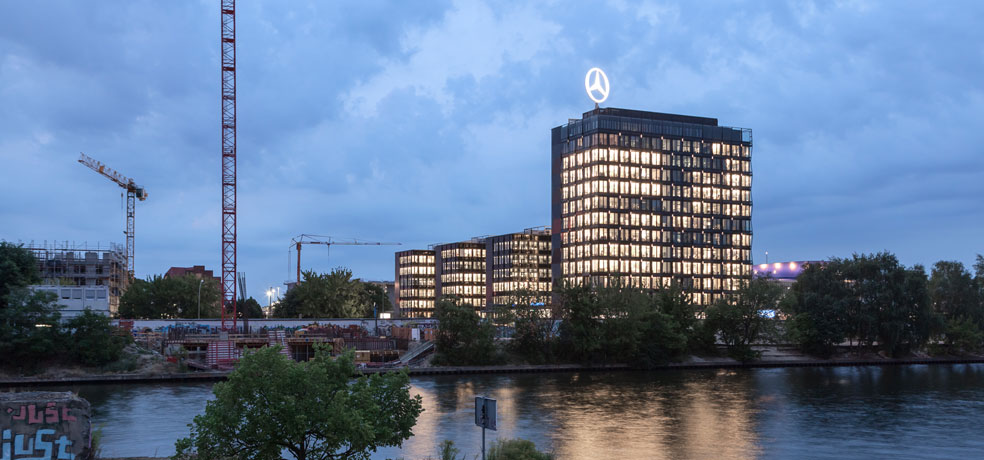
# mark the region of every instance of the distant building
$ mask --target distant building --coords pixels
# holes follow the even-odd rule
[[[719,126],[717,119],[614,108],[596,108],[552,130],[552,180],[553,278],[555,282],[586,283],[605,286],[613,277],[628,285],[651,290],[675,281],[689,291],[694,304],[707,305],[737,288],[741,281],[752,278],[750,247],[752,243],[751,158],[752,130]]]
[[[403,318],[429,318],[433,316],[434,306],[436,297],[435,290],[435,250],[415,250],[399,251],[395,255],[395,298],[394,307]]]
[[[464,303],[472,305],[478,312],[484,312],[486,304],[486,247],[484,239],[475,239],[471,240],[437,245],[433,247],[435,255],[435,294],[437,299],[444,297],[454,296],[458,298]]]
[[[537,302],[548,303],[552,292],[551,263],[551,229],[547,228],[528,229],[522,232],[489,237],[485,239],[486,245],[486,304],[500,306],[513,304],[521,291],[535,296]]]
[[[123,246],[111,243],[107,248],[99,245],[91,247],[87,244],[49,242],[39,243],[32,242],[23,246],[32,252],[37,261],[42,283],[31,289],[62,287],[92,287],[87,291],[64,291],[59,289],[59,298],[69,303],[69,309],[82,309],[99,304],[99,292],[105,292],[109,314],[117,314],[119,307],[119,299],[128,286],[130,281],[125,268],[126,260]],[[98,286],[105,286],[106,290],[94,288]],[[90,293],[95,297],[87,298]],[[90,304],[88,300],[97,301]],[[69,297],[63,297],[67,293]]]
[[[211,279],[220,284],[220,278],[215,276],[212,270],[206,270],[204,265],[195,265],[191,267],[172,267],[168,269],[164,276],[165,278],[185,276],[186,275],[192,275],[199,279]]]
[[[755,265],[753,268],[753,278],[766,278],[788,287],[792,285],[808,264],[823,264],[823,261],[788,261],[786,262],[778,262]]]
[[[35,292],[50,292],[56,296],[56,304],[60,306],[61,319],[64,321],[80,315],[87,310],[106,316],[110,316],[110,287],[105,285],[83,286],[64,286],[34,285],[29,288]]]

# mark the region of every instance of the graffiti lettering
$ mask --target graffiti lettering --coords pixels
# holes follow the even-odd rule
[[[9,428],[2,431],[2,443],[0,443],[0,460],[75,460],[75,454],[71,453],[72,441],[65,435],[55,438],[56,431],[52,429],[38,429],[33,436],[22,434],[13,434]]]
[[[12,415],[12,420],[27,420],[28,424],[39,424],[46,423],[50,424],[57,423],[61,421],[77,421],[76,417],[70,415],[70,407],[62,407],[60,414],[57,405],[53,402],[49,402],[43,410],[38,408],[34,405],[20,406],[17,415]],[[11,414],[15,412],[13,408],[7,408],[7,413]]]

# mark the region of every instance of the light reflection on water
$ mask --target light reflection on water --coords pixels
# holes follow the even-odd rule
[[[487,432],[487,444],[498,438],[522,438],[534,441],[540,449],[552,449],[560,459],[665,459],[828,458],[974,458],[984,450],[984,435],[978,429],[984,417],[984,365],[941,365],[935,366],[757,369],[732,371],[690,370],[651,372],[528,374],[421,377],[412,379],[412,393],[422,395],[425,410],[414,429],[415,435],[400,449],[383,449],[372,458],[422,458],[435,455],[438,442],[449,438],[471,458],[481,446],[481,430],[473,425],[473,396],[481,394],[498,400],[498,432]],[[143,384],[135,385],[93,385],[72,388],[93,403],[95,424],[102,427],[105,456],[164,456],[172,454],[174,439],[188,435],[187,425],[211,397],[211,384]]]

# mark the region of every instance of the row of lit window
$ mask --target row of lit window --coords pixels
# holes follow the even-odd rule
[[[485,258],[485,248],[450,248],[448,249],[443,249],[440,251],[442,259],[469,258]]]
[[[563,260],[569,260],[596,257],[606,257],[668,259],[723,260],[745,261],[746,249],[723,249],[719,248],[659,245],[618,243],[596,244],[576,244],[563,247],[561,253]]]
[[[751,273],[750,263],[693,263],[677,261],[673,262],[657,262],[609,259],[596,259],[587,261],[565,262],[561,264],[562,274],[565,280],[587,276],[591,274],[605,276],[639,276],[643,278],[650,277],[654,280],[663,279],[667,284],[671,279],[685,275],[692,275],[718,277],[712,279],[746,279]],[[704,283],[704,278],[693,278]],[[686,263],[689,273],[684,272],[685,268]]]
[[[492,283],[493,293],[497,293],[517,291],[521,289],[525,290],[547,292],[551,291],[551,283],[547,282],[517,281],[509,281],[507,282],[496,282]]]
[[[468,271],[475,272],[484,272],[485,268],[485,259],[479,260],[460,260],[442,261],[441,267],[443,273],[448,273]]]
[[[633,228],[581,228],[564,231],[561,235],[562,247],[568,247],[574,243],[619,241],[626,242],[661,242],[667,244],[687,244],[725,246],[751,246],[751,230],[740,230],[749,221],[739,221],[732,225],[730,220],[726,220],[725,230],[730,231],[732,226],[737,233],[695,232],[668,231]],[[721,230],[720,227],[713,230]]]
[[[684,261],[667,262],[643,260],[609,259],[596,258],[590,260],[562,262],[562,275],[580,275],[586,273],[602,273],[655,274],[664,273],[676,275],[743,276],[747,271],[748,264],[734,263],[703,263]]]
[[[493,257],[493,265],[501,265],[512,264],[513,266],[546,265],[550,265],[550,258],[549,253],[543,254],[522,254],[512,253],[514,254],[503,256],[497,256]]]
[[[469,283],[476,284],[485,282],[485,272],[480,273],[443,273],[441,276],[441,283]]]
[[[543,239],[538,238],[534,240],[518,240],[514,239],[510,241],[498,241],[493,244],[493,248],[494,252],[515,252],[524,251],[528,252],[548,250],[550,249],[550,243],[549,238]]]
[[[662,167],[629,166],[622,164],[604,164],[562,169],[561,174],[562,184],[569,184],[593,178],[660,180],[667,182],[682,182],[709,185],[739,185],[743,182],[739,177],[751,177],[747,161],[740,162],[728,160],[723,160],[722,165],[726,168],[704,169],[693,170],[687,169],[670,169]]]
[[[644,211],[649,213],[670,212],[677,214],[702,214],[751,217],[751,205],[743,203],[725,203],[690,200],[626,197],[593,196],[586,198],[563,201],[561,209],[563,216],[595,209],[621,211]]]
[[[725,205],[727,211],[724,215],[729,217],[733,214],[739,219],[733,219],[717,217],[698,217],[687,215],[652,215],[648,213],[626,212],[610,212],[598,211],[582,213],[563,218],[562,223],[563,232],[590,226],[606,225],[642,228],[678,228],[704,230],[750,230],[750,207],[742,205]]]
[[[514,279],[527,279],[542,278],[549,279],[551,276],[551,272],[550,268],[540,268],[536,269],[528,268],[511,268],[507,269],[494,269],[492,272],[493,280]]]
[[[400,290],[414,288],[431,288],[435,286],[435,279],[432,275],[427,277],[402,277],[398,278]]]
[[[410,254],[408,255],[403,255],[399,256],[398,264],[402,265],[433,265],[435,260],[435,256],[431,254]]]
[[[435,296],[435,292],[434,288],[426,289],[406,288],[400,287],[399,294],[401,298],[428,298],[433,299]]]
[[[715,144],[692,142],[698,146],[693,149],[689,148],[671,149],[662,146],[672,146],[672,142],[679,143],[683,146],[690,145],[690,141],[672,140],[662,139],[659,145],[644,149],[621,149],[612,147],[604,148],[591,148],[579,150],[565,155],[562,160],[563,169],[600,162],[607,162],[627,164],[676,166],[691,167],[702,167],[706,168],[704,160],[725,160],[737,163],[746,163],[749,161],[722,157],[731,157],[750,158],[750,150],[749,146],[714,143]],[[711,155],[709,157],[696,157],[691,154]]]
[[[613,179],[607,180],[597,179],[561,187],[561,198],[565,200],[600,194],[636,195],[654,197],[700,198],[712,200],[750,201],[750,190],[744,190],[735,187],[751,188],[751,176],[734,176],[736,184],[728,184],[731,188],[719,186],[679,185]]]
[[[402,308],[425,309],[433,309],[435,301],[431,299],[432,300],[422,299],[405,299],[401,298],[399,301],[399,307]]]
[[[605,286],[617,284],[646,289],[656,289],[670,285],[670,279],[688,290],[685,294],[691,303],[699,305],[706,305],[727,295],[724,291],[736,290],[742,284],[742,279],[722,279],[719,288],[714,290],[712,280],[709,288],[703,288],[705,279],[694,279],[671,277],[632,276],[628,275],[614,279],[606,276],[590,275],[571,277],[570,282],[576,284],[585,283],[598,286]],[[700,292],[705,291],[719,291],[717,292]]]
[[[432,262],[432,264],[428,266],[400,266],[398,272],[399,275],[404,276],[420,276],[433,275],[435,272],[435,268]]]

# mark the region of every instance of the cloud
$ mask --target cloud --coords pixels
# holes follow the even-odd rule
[[[469,2],[458,1],[437,27],[408,30],[401,42],[404,55],[394,59],[387,59],[382,62],[383,70],[355,87],[344,98],[345,106],[350,112],[364,116],[374,115],[381,100],[396,90],[410,88],[418,94],[438,101],[444,111],[449,111],[455,102],[455,93],[448,90],[449,81],[465,77],[477,81],[491,77],[502,78],[501,71],[506,64],[516,62],[526,65],[534,63],[541,54],[552,50],[560,41],[558,35],[560,27],[542,17],[540,13],[529,6],[523,5],[504,8],[495,11],[483,2]]]

